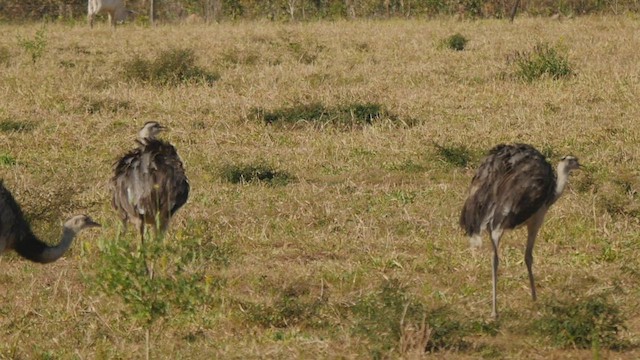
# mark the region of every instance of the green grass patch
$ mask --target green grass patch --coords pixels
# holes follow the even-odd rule
[[[292,54],[297,60],[299,63],[306,64],[314,64],[317,60],[320,53],[326,48],[321,45],[303,44],[299,42],[293,41],[288,43],[288,48]]]
[[[371,344],[371,354],[373,358],[382,358],[394,349],[401,352],[413,351],[430,352],[448,349],[459,349],[465,346],[464,338],[469,332],[469,328],[454,318],[452,313],[447,307],[429,309],[413,297],[405,286],[401,285],[399,281],[392,279],[382,283],[378,289],[361,297],[349,309],[353,317],[352,331],[356,334],[367,337]],[[412,344],[413,349],[407,349],[408,344]]]
[[[532,51],[524,52],[519,52],[514,55],[512,60],[516,67],[516,75],[521,78],[530,82],[546,76],[556,80],[569,77],[574,74],[567,57],[566,52],[558,47],[554,47],[547,43],[542,42],[537,44]]]
[[[596,350],[601,348],[612,349],[617,349],[626,345],[619,337],[619,332],[625,328],[620,310],[605,295],[592,295],[581,299],[561,300],[556,299],[544,304],[542,311],[544,315],[534,323],[534,331],[550,340],[554,345],[563,348],[592,348]]]
[[[408,159],[401,162],[391,164],[386,166],[387,170],[398,171],[408,173],[419,173],[423,172],[427,170],[426,166],[411,159]]]
[[[108,98],[97,98],[83,97],[81,107],[80,105],[81,110],[88,114],[107,113],[117,113],[123,110],[129,109],[131,105],[129,101],[124,101]]]
[[[9,120],[4,120],[0,122],[0,132],[6,133],[17,132],[26,132],[32,130],[35,126],[32,122],[28,122]]]
[[[10,50],[5,46],[0,46],[0,65],[4,65],[7,66],[10,64],[12,55],[11,54]]]
[[[462,145],[445,145],[433,144],[436,150],[436,154],[441,161],[445,163],[455,167],[459,167],[463,168],[469,165],[473,158],[473,154],[466,146]]]
[[[292,326],[305,326],[314,327],[321,326],[323,323],[321,315],[323,307],[327,305],[327,298],[317,296],[317,294],[312,294],[308,284],[300,282],[295,282],[282,289],[274,301],[270,304],[246,302],[241,305],[245,309],[244,316],[246,320],[266,328],[272,327],[277,328],[286,328]]]
[[[253,164],[229,164],[222,167],[221,173],[221,177],[225,180],[234,184],[260,182],[272,185],[286,185],[295,179],[294,176],[285,171],[278,170],[268,164],[262,163],[257,163]]]
[[[290,126],[302,126],[306,124],[311,124],[315,126],[321,126],[332,125],[344,128],[349,128],[372,124],[377,121],[384,119],[388,119],[394,122],[399,122],[398,117],[387,111],[383,105],[375,103],[356,103],[334,107],[329,107],[319,103],[312,103],[310,104],[303,104],[295,106],[272,110],[271,111],[259,108],[253,109],[252,113],[253,117],[267,124]]]
[[[221,77],[218,74],[204,69],[196,65],[196,60],[194,51],[190,49],[169,49],[159,53],[154,60],[150,60],[137,56],[122,65],[122,73],[126,79],[150,84],[168,86],[176,86],[185,83],[195,83],[211,85]]]
[[[16,165],[16,161],[15,158],[10,155],[6,154],[0,154],[0,165],[3,166],[11,166]]]
[[[248,51],[245,49],[232,48],[225,51],[222,55],[222,60],[223,62],[235,65],[243,65],[250,66],[257,65],[260,61],[260,56],[257,52],[253,51]]]
[[[640,181],[634,173],[627,171],[619,170],[618,174],[608,177],[603,183],[598,185],[597,191],[596,204],[599,208],[612,216],[619,216],[635,218],[640,218],[640,205],[637,200],[640,200]]]

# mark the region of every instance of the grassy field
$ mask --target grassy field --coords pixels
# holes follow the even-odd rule
[[[86,25],[0,25],[0,177],[22,205],[37,235],[55,243],[63,220],[76,213],[88,213],[104,225],[102,229],[83,232],[64,258],[46,267],[30,263],[9,252],[0,257],[0,359],[143,358],[146,326],[150,327],[152,358],[354,358],[545,359],[588,358],[631,359],[640,358],[640,68],[638,64],[640,21],[630,17],[592,17],[563,20],[535,19],[468,21],[369,21],[296,24],[248,23],[157,27],[153,29],[126,25],[113,32],[103,23],[90,31]],[[533,253],[539,301],[531,301],[523,255],[526,232],[520,229],[503,237],[498,297],[501,319],[491,320],[491,254],[488,238],[480,252],[473,253],[458,225],[458,215],[474,170],[488,149],[501,142],[527,142],[539,148],[554,163],[567,153],[578,157],[585,168],[573,176],[564,195],[549,212]],[[163,136],[177,146],[193,186],[189,201],[174,219],[158,261],[169,283],[144,291],[117,276],[145,280],[125,267],[136,259],[138,241],[132,229],[121,239],[119,219],[111,208],[109,181],[115,159],[133,146],[137,130],[148,120],[156,120],[172,129]],[[566,57],[573,75],[554,80],[550,75],[531,81],[521,79],[515,58],[527,55],[542,41]],[[195,81],[156,76],[172,64],[185,64]],[[464,51],[448,50],[441,41],[458,32],[469,40]],[[149,298],[165,305],[149,326],[143,315]],[[580,330],[558,330],[565,315]]]

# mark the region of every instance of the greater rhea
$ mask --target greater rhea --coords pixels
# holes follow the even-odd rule
[[[144,236],[145,224],[149,224],[156,235],[165,233],[169,224],[170,218],[186,203],[190,188],[183,164],[174,146],[164,141],[157,139],[158,134],[167,129],[157,122],[152,121],[146,123],[139,132],[137,141],[138,147],[130,151],[115,163],[114,174],[111,180],[113,191],[112,205],[122,219],[125,229],[128,222],[134,224],[140,233],[141,239],[144,243]]]
[[[502,144],[493,148],[478,169],[471,183],[468,197],[465,202],[460,217],[460,224],[470,238],[471,246],[480,246],[482,233],[485,229],[490,235],[494,252],[492,261],[493,293],[492,316],[497,319],[496,289],[497,285],[498,253],[500,239],[505,230],[511,230],[523,224],[527,226],[528,235],[525,253],[525,260],[529,277],[532,298],[536,301],[536,291],[532,267],[533,257],[532,253],[537,234],[543,223],[545,215],[549,208],[563,193],[571,171],[579,168],[578,159],[572,156],[566,156],[557,164],[557,176],[543,155],[531,145],[523,144],[506,145]]]
[[[0,179],[0,254],[12,249],[24,258],[39,263],[50,263],[56,261],[68,250],[77,234],[83,229],[101,226],[87,215],[77,215],[72,217],[65,222],[63,226],[63,230],[61,239],[58,245],[51,246],[44,242],[34,235],[28,223],[25,219],[21,209],[19,205],[10,192]]]

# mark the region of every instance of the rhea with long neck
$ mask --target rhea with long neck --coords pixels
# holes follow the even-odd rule
[[[62,236],[60,242],[56,245],[49,245],[34,235],[25,219],[19,206],[11,194],[0,181],[0,253],[13,249],[22,257],[34,262],[43,263],[50,263],[55,261],[64,255],[71,245],[76,235],[83,229],[100,226],[101,225],[94,221],[88,216],[84,215],[76,215],[66,221],[63,227]]]

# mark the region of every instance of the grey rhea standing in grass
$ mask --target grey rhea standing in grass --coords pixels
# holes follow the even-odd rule
[[[472,246],[480,246],[482,233],[485,229],[490,235],[494,252],[492,261],[493,289],[493,298],[492,317],[497,318],[496,293],[499,243],[504,231],[526,224],[528,232],[525,259],[530,282],[532,298],[536,300],[536,290],[532,271],[533,249],[536,237],[543,223],[545,215],[549,208],[561,195],[566,185],[570,172],[580,167],[577,158],[570,156],[564,157],[557,166],[557,177],[553,171],[552,166],[546,161],[544,156],[532,146],[524,144],[500,145],[493,148],[478,169],[471,183],[468,196],[461,212],[460,224],[470,238]]]
[[[70,247],[75,237],[81,230],[92,227],[99,227],[100,225],[89,217],[85,215],[77,215],[72,217],[64,223],[61,241],[56,246],[51,246],[36,237],[25,219],[20,207],[10,192],[0,180],[0,253],[13,249],[22,257],[34,262],[43,263],[50,263],[59,259]]]
[[[143,242],[145,224],[150,224],[155,234],[166,232],[170,219],[186,202],[189,194],[190,186],[184,170],[183,164],[174,146],[155,137],[166,128],[156,122],[147,122],[139,132],[137,142],[139,146],[129,152],[116,162],[112,180],[113,194],[112,205],[119,214],[126,228],[127,221],[133,223],[139,231]]]

